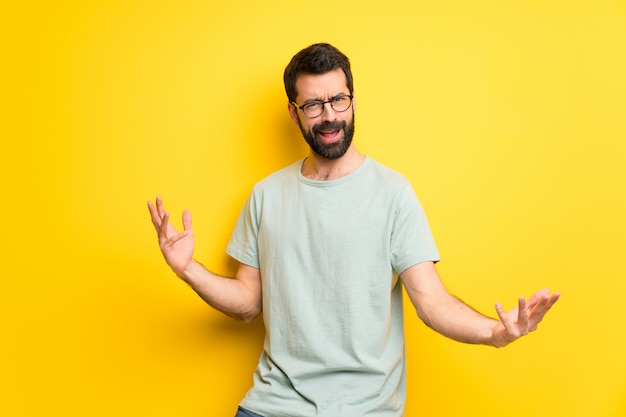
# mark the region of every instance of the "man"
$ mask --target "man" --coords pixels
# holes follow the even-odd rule
[[[241,263],[235,277],[229,279],[213,274],[193,259],[194,240],[189,211],[183,213],[184,232],[174,230],[160,198],[148,204],[163,255],[171,268],[211,306],[235,318],[249,322],[262,312],[266,330],[264,347],[254,378],[254,384],[243,400],[236,416],[291,417],[301,416],[352,417],[372,416],[397,417],[403,414],[405,398],[405,373],[402,292],[404,286],[421,319],[429,326],[447,337],[463,342],[502,347],[533,330],[560,296],[547,290],[538,291],[527,301],[520,297],[518,307],[506,313],[499,304],[495,305],[499,321],[482,315],[446,291],[434,266],[439,258],[425,215],[410,185],[404,177],[359,152],[352,141],[354,130],[353,81],[348,58],[330,44],[315,44],[295,54],[284,73],[290,119],[298,125],[310,148],[308,157],[273,174],[257,184],[242,211],[226,251]]]

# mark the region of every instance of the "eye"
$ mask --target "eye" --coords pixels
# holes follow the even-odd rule
[[[304,105],[303,108],[308,110],[312,110],[320,108],[322,105],[322,103],[320,102],[311,102]]]

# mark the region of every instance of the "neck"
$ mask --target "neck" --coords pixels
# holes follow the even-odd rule
[[[302,175],[309,179],[321,181],[327,181],[337,179],[347,175],[360,166],[366,156],[362,154],[353,146],[351,146],[342,157],[332,160],[324,158],[310,150],[309,156],[303,163],[301,170]]]

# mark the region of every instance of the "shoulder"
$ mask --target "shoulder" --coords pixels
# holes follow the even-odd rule
[[[371,180],[378,181],[390,187],[396,187],[400,189],[405,188],[411,184],[406,177],[401,173],[369,157],[366,159],[368,175],[372,177]]]
[[[416,209],[422,210],[419,200],[411,183],[403,174],[371,159],[369,161],[371,166],[368,169],[369,173],[366,181],[369,185],[369,189],[374,191],[380,200],[386,200],[390,205],[390,209],[394,210],[400,210],[409,209],[409,211]]]
[[[261,193],[272,190],[277,188],[282,189],[290,182],[297,181],[298,173],[302,164],[302,160],[299,160],[291,164],[270,174],[256,183],[253,188],[253,193]]]

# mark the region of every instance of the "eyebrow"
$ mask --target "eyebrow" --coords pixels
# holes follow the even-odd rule
[[[304,101],[303,105],[317,103],[321,102],[325,101],[327,101],[322,99],[316,98],[318,99],[313,98]],[[330,96],[329,100],[342,96],[347,96],[351,94],[349,93],[341,92],[331,97]]]

